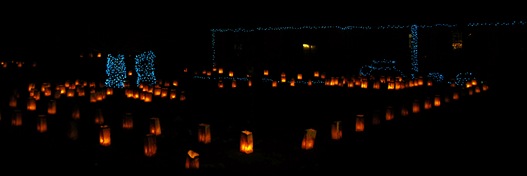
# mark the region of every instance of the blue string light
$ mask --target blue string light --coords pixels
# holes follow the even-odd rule
[[[137,75],[137,86],[140,86],[141,84],[152,85],[156,84],[156,78],[155,74],[154,61],[156,57],[156,56],[153,51],[150,50],[137,55],[136,54],[135,61],[135,68]]]
[[[107,87],[118,88],[124,88],[124,82],[126,78],[126,66],[124,60],[124,55],[120,54],[118,54],[116,58],[110,54],[108,54],[107,58],[106,73],[108,77],[105,82],[105,86]]]
[[[359,74],[363,76],[369,76],[377,72],[384,72],[380,74],[385,76],[386,72],[391,72],[392,74],[396,74],[396,76],[402,76],[403,78],[406,77],[402,71],[396,68],[396,61],[392,60],[382,59],[384,60],[373,60],[371,64],[362,66],[359,71]]]
[[[433,81],[437,83],[442,83],[444,81],[444,77],[443,74],[435,72],[430,72],[432,73],[428,73],[427,78],[428,78]]]
[[[418,29],[417,25],[412,25],[411,32],[411,58],[412,72],[413,70],[416,74],[417,73],[419,72],[418,65]]]
[[[215,36],[216,32],[213,30],[212,29],[212,33],[211,35],[212,39],[211,43],[212,41],[211,45],[212,59],[212,67],[215,68],[216,66],[216,61],[215,54],[216,56],[215,47]]]
[[[458,86],[463,86],[468,82],[469,82],[473,80],[477,80],[477,79],[474,73],[470,72],[465,72],[461,73],[458,73],[455,78],[453,83],[454,83]]]
[[[485,26],[494,27],[511,26],[525,26],[527,23],[526,21],[512,21],[510,22],[475,22],[471,22],[466,25],[466,26],[471,27],[480,27]]]

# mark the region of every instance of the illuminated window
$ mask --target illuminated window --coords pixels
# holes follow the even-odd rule
[[[462,49],[462,42],[454,42],[453,41],[452,46],[454,50],[461,49]]]
[[[307,44],[302,44],[304,52],[305,53],[310,53],[314,52],[315,48],[315,45]]]
[[[460,32],[453,32],[452,37],[452,46],[453,50],[462,49],[462,33]]]

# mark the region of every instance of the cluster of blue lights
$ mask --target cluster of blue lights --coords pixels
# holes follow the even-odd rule
[[[216,68],[216,56],[215,58],[216,54],[215,45],[216,32],[213,31],[211,34],[211,45],[212,59],[211,57],[212,61],[212,67],[215,68]]]
[[[411,29],[411,60],[412,70],[416,73],[418,73],[419,69],[418,68],[418,29],[417,25],[413,25]]]
[[[136,54],[135,61],[135,69],[137,76],[137,86],[141,85],[142,84],[151,85],[155,85],[156,83],[156,78],[155,74],[154,61],[156,57],[156,56],[153,51],[150,50],[137,55]]]
[[[444,79],[445,79],[443,74],[435,72],[430,72],[432,73],[428,73],[427,78],[437,83],[440,83],[444,81]]]
[[[477,80],[477,79],[474,73],[470,72],[464,72],[462,73],[458,73],[455,78],[453,83],[457,85],[458,86],[464,86],[467,82],[471,82],[473,80]]]
[[[118,88],[123,88],[124,86],[124,82],[127,76],[126,73],[126,67],[124,59],[124,55],[120,54],[118,54],[116,58],[110,54],[108,54],[107,59],[107,65],[106,73],[108,77],[105,82],[105,86],[107,87]]]
[[[373,59],[372,64],[362,66],[359,71],[359,74],[363,76],[369,76],[377,72],[382,72],[381,75],[386,75],[386,72],[391,72],[392,74],[396,74],[396,76],[399,76],[406,77],[401,70],[397,69],[396,66],[396,61],[392,60],[382,59],[384,60],[374,60]]]

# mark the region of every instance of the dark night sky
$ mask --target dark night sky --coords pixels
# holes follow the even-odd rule
[[[448,23],[459,20],[459,17],[429,16],[425,17],[405,16],[401,15],[395,16],[350,16],[316,15],[280,15],[268,16],[256,14],[242,15],[232,14],[216,14],[208,16],[182,16],[175,14],[173,18],[168,15],[153,15],[147,16],[133,15],[120,15],[107,17],[93,16],[88,15],[72,18],[64,16],[40,16],[2,20],[2,46],[23,47],[45,45],[49,47],[55,45],[80,45],[99,44],[103,45],[116,41],[129,42],[129,44],[144,42],[164,42],[161,38],[175,40],[188,35],[178,36],[182,33],[206,34],[209,29],[215,27],[227,27],[281,26],[302,25],[333,25],[392,24],[406,24],[440,22]]]
[[[195,53],[209,49],[210,39],[209,29],[220,27],[224,28],[243,27],[287,26],[320,25],[380,25],[456,23],[461,23],[471,20],[481,21],[486,20],[493,21],[510,18],[503,15],[499,16],[485,15],[456,15],[447,11],[439,13],[401,13],[395,10],[382,12],[376,7],[353,7],[332,9],[325,6],[305,8],[298,6],[289,10],[285,8],[265,8],[270,5],[256,6],[229,6],[223,3],[222,6],[205,7],[199,6],[160,6],[138,5],[134,7],[109,7],[77,8],[45,9],[9,12],[0,14],[1,27],[0,42],[0,55],[12,55],[32,53],[36,55],[50,51],[71,50],[94,47],[101,48],[127,49],[132,48],[172,48],[176,51]],[[340,6],[336,4],[331,8]],[[48,60],[53,58],[44,58]]]

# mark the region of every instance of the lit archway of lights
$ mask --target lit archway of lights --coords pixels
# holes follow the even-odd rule
[[[425,25],[413,24],[411,25],[386,25],[374,26],[370,25],[348,26],[334,26],[330,25],[320,26],[301,26],[293,27],[295,26],[275,27],[258,27],[249,29],[241,28],[215,28],[211,29],[211,51],[212,55],[211,58],[212,68],[216,67],[216,34],[226,32],[235,32],[233,33],[241,32],[243,33],[261,31],[270,31],[293,30],[341,30],[345,31],[358,30],[377,30],[400,29],[409,29],[411,37],[410,54],[411,52],[411,70],[414,72],[409,74],[413,79],[419,71],[419,52],[418,42],[419,38],[418,31],[419,29],[444,28],[455,28],[459,26],[458,24],[439,24]],[[462,26],[469,28],[474,28],[478,27],[486,29],[490,29],[498,27],[506,27],[519,26],[524,27],[527,25],[527,21],[523,20],[508,20],[510,21],[492,22],[469,22],[465,24],[459,24]],[[443,80],[442,74],[436,73],[430,73],[428,76],[438,81]],[[460,73],[455,79],[457,84],[464,80],[461,75],[467,75],[467,73]],[[367,73],[367,69],[371,66],[365,66],[361,68],[361,72]]]

